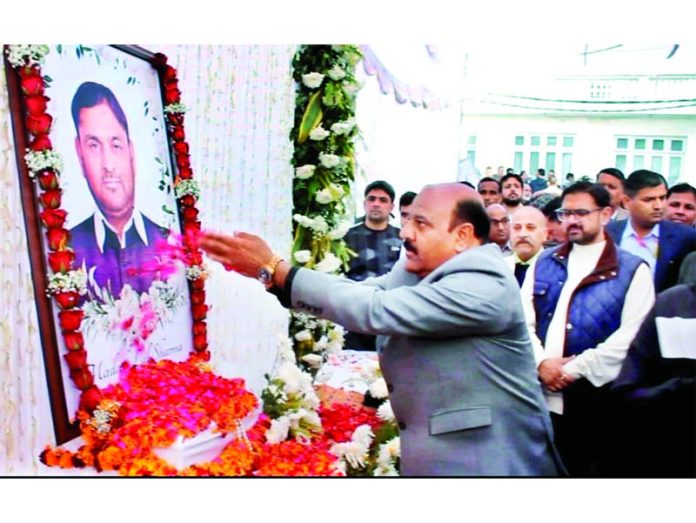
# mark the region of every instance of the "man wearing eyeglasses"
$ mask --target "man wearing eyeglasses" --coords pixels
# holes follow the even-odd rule
[[[521,290],[524,309],[537,364],[538,375],[542,384],[554,425],[556,445],[571,476],[588,477],[617,475],[612,468],[612,422],[616,417],[611,408],[609,386],[618,374],[631,342],[655,300],[650,268],[640,258],[618,247],[603,231],[612,214],[609,192],[600,185],[587,182],[577,182],[563,191],[561,208],[556,211],[567,235],[567,242],[541,253],[532,272],[528,273]]]

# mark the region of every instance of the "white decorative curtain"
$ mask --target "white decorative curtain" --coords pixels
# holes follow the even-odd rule
[[[287,257],[291,243],[292,181],[290,132],[293,124],[294,104],[294,86],[291,76],[291,62],[296,46],[146,46],[149,50],[163,52],[178,71],[183,101],[188,108],[185,124],[194,174],[201,184],[202,195],[199,206],[204,227],[225,231],[244,230],[258,234],[267,239],[275,251]],[[39,464],[38,455],[47,443],[55,443],[29,265],[24,221],[18,184],[4,71],[0,71],[0,226],[3,233],[0,254],[0,475],[59,473],[57,469],[46,469]],[[214,262],[209,262],[212,274],[207,283],[207,302],[210,307],[208,329],[213,362],[222,375],[245,377],[249,389],[259,395],[264,383],[263,374],[270,371],[275,357],[278,337],[287,335],[287,313],[258,283],[227,272]]]

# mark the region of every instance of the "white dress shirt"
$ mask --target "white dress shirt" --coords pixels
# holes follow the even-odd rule
[[[626,226],[622,235],[620,246],[625,250],[640,257],[648,263],[652,275],[654,276],[657,259],[659,244],[659,223],[654,226],[648,235],[642,238],[639,237],[632,226],[631,219],[626,221]]]
[[[101,253],[104,253],[104,246],[106,238],[106,232],[105,228],[107,227],[115,234],[119,241],[121,249],[127,248],[126,241],[126,232],[134,225],[137,233],[144,244],[148,245],[147,235],[143,218],[141,213],[134,209],[131,218],[125,225],[123,229],[123,234],[119,235],[116,231],[106,219],[97,207],[94,214],[94,226],[96,243]]]
[[[648,268],[642,263],[637,269],[627,291],[621,315],[621,326],[603,342],[592,348],[587,349],[563,366],[564,372],[576,379],[584,377],[595,386],[599,387],[615,379],[618,375],[630,344],[655,301],[653,280]],[[536,316],[533,303],[534,271],[528,271],[521,291],[523,307],[537,366],[545,359],[563,357],[567,319],[571,298],[576,288],[596,267],[606,243],[606,241],[585,245],[574,244],[568,257],[568,273],[543,344],[536,334]],[[556,393],[543,389],[550,410],[558,414],[563,414],[563,404],[562,393]]]

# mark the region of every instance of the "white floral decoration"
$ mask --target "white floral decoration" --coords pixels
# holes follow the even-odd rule
[[[325,219],[321,216],[316,216],[312,221],[311,229],[313,229],[316,233],[323,234],[327,234],[329,227]]]
[[[53,273],[49,278],[49,282],[47,288],[47,294],[52,295],[63,292],[78,292],[81,296],[87,293],[87,275],[85,269],[78,269],[62,273]]]
[[[330,231],[328,235],[330,239],[334,240],[338,240],[344,237],[353,224],[348,221],[343,221],[337,225],[334,229]]]
[[[398,473],[396,469],[396,461],[401,457],[400,438],[397,436],[379,446],[377,461],[377,467],[374,473],[375,476],[398,476]]]
[[[9,62],[16,68],[18,67],[38,65],[42,64],[46,55],[51,51],[48,45],[40,45],[18,44],[8,46],[8,51],[7,53]]]
[[[294,338],[298,341],[309,341],[313,340],[313,338],[312,334],[309,330],[305,329],[300,331],[295,334]]]
[[[149,357],[148,339],[157,326],[171,320],[175,312],[183,303],[183,294],[178,287],[166,281],[155,280],[146,293],[139,294],[128,284],[124,285],[118,298],[114,298],[106,289],[100,289],[95,282],[91,283],[92,290],[99,299],[86,302],[83,308],[85,314],[82,326],[86,333],[94,329],[121,340],[121,351],[116,357],[124,356],[129,350],[134,349],[136,356],[140,355],[143,359]]]
[[[355,469],[359,469],[365,467],[368,456],[369,448],[374,437],[370,425],[361,425],[355,429],[350,442],[336,443],[331,447],[330,452]]]
[[[196,280],[200,278],[205,279],[209,276],[209,272],[207,266],[204,264],[198,265],[187,266],[185,270],[186,278],[189,280]]]
[[[187,112],[187,107],[183,103],[177,102],[179,103],[175,103],[169,104],[164,107],[164,114],[183,114]]]
[[[341,260],[337,257],[331,252],[328,252],[325,256],[320,262],[315,265],[314,269],[320,272],[327,273],[332,273],[339,269],[342,264]]]
[[[331,79],[335,81],[339,81],[346,77],[346,72],[340,67],[338,65],[334,65],[327,73],[327,74]]]
[[[62,155],[54,150],[34,151],[28,149],[24,157],[29,171],[29,176],[33,178],[39,172],[46,169],[51,169],[57,172],[57,173],[62,171],[64,166]]]
[[[339,200],[345,193],[342,187],[334,184],[329,184],[329,186],[317,192],[315,198],[318,203],[323,204],[328,204],[335,201]]]
[[[327,138],[331,133],[325,129],[320,125],[310,131],[309,135],[309,139],[315,141],[321,141]]]
[[[316,72],[312,72],[307,74],[302,75],[302,81],[304,85],[311,89],[315,89],[319,87],[322,83],[325,76],[323,74]]]
[[[388,396],[388,390],[386,382],[383,378],[378,378],[371,383],[368,387],[369,392],[374,398],[378,399],[387,398]]]
[[[348,134],[355,126],[355,120],[351,118],[351,119],[341,122],[334,123],[329,129],[337,135],[341,135]]]
[[[339,166],[341,162],[340,156],[328,153],[319,153],[319,159],[322,166],[329,169]]]
[[[382,421],[391,422],[395,422],[395,416],[391,404],[390,400],[387,400],[381,404],[377,410],[377,414]]]
[[[295,177],[299,179],[307,179],[311,177],[314,173],[316,169],[316,166],[311,164],[307,164],[302,166],[295,169]]]
[[[184,180],[180,180],[175,186],[175,193],[177,198],[181,198],[186,195],[190,195],[199,200],[201,192],[199,184],[197,180],[193,179],[186,179]]]
[[[306,363],[312,368],[318,369],[322,365],[323,361],[323,356],[316,354],[306,354],[300,359]]]
[[[287,439],[290,427],[290,419],[286,416],[282,416],[278,418],[271,420],[271,424],[265,435],[267,442],[271,444],[277,444]]]
[[[296,251],[293,255],[294,260],[298,263],[303,264],[307,263],[311,258],[311,252],[308,250],[298,250],[300,251]]]

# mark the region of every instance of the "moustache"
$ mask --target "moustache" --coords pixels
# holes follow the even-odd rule
[[[404,240],[403,245],[404,249],[414,254],[417,254],[417,250],[409,240]]]

